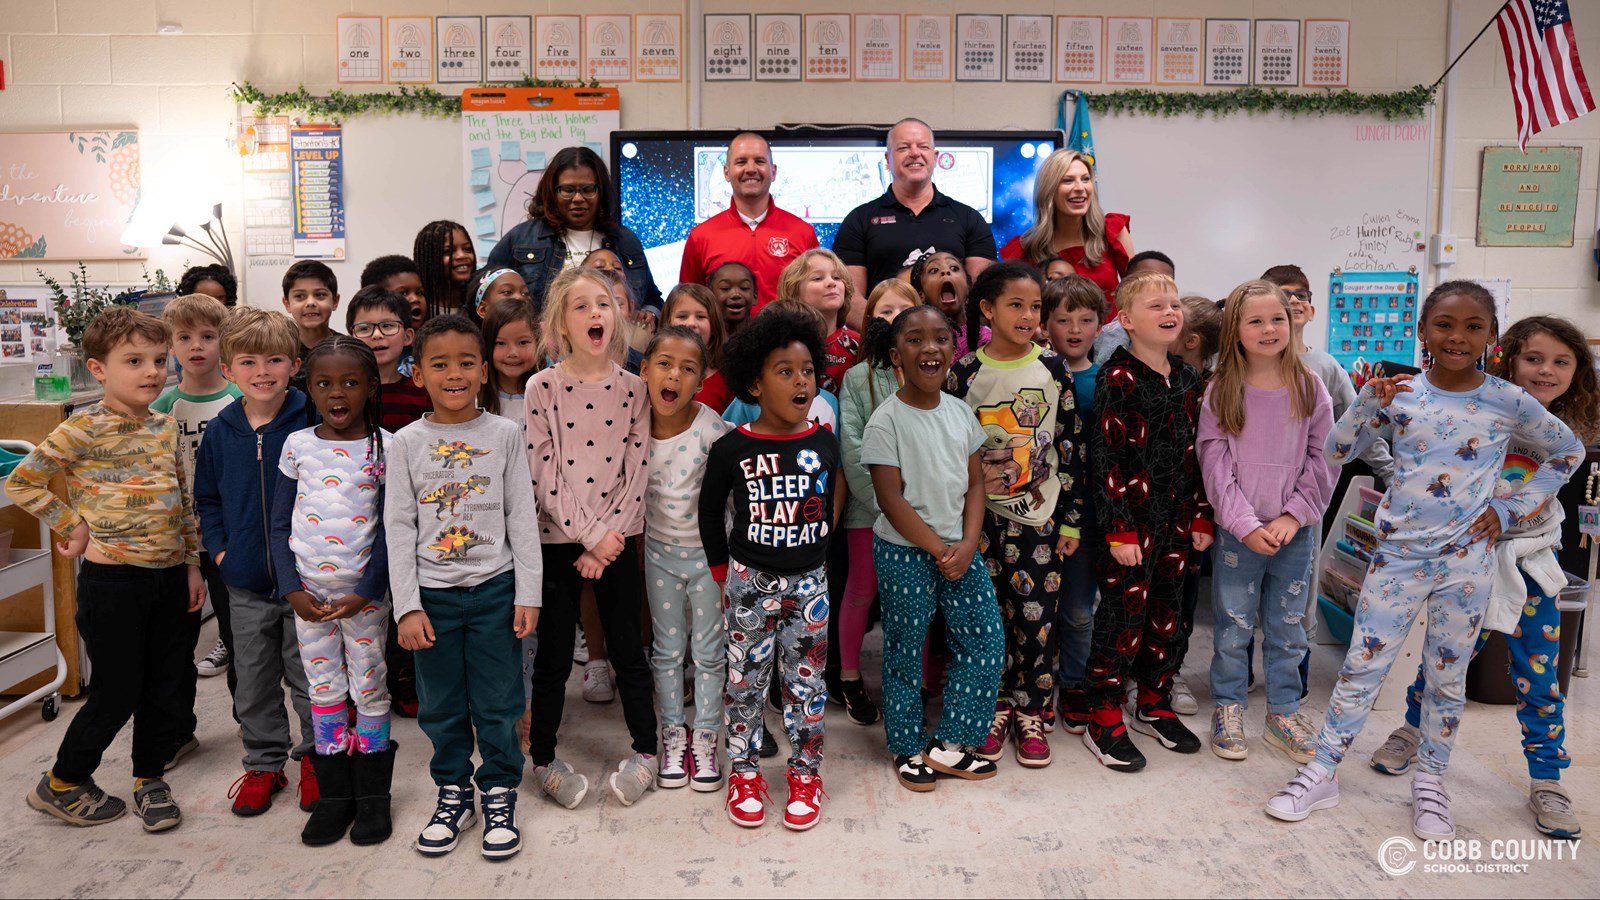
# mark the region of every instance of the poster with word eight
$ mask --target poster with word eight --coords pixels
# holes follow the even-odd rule
[[[531,16],[487,16],[485,22],[487,44],[486,57],[487,75],[486,80],[493,82],[512,81],[531,76],[533,71],[532,39],[533,25]]]
[[[631,44],[632,21],[630,16],[624,15],[587,15],[583,16],[584,32],[584,78],[608,82],[624,82],[633,80]]]
[[[951,68],[951,41],[952,19],[947,15],[907,15],[905,22],[906,63],[905,76],[907,81],[950,81],[952,77]]]
[[[1102,80],[1102,56],[1103,18],[1096,16],[1060,16],[1057,20],[1056,80],[1064,82],[1094,83]]]
[[[337,81],[342,84],[361,83],[382,83],[384,79],[382,59],[383,22],[381,17],[342,16],[337,18],[337,52],[338,56]]]
[[[956,43],[957,81],[1000,81],[1003,61],[1001,48],[1002,32],[1004,20],[1002,15],[959,14],[956,18]]]
[[[704,16],[704,78],[708,81],[746,81],[751,79],[752,65],[751,16],[747,13],[734,14],[708,14]]]
[[[798,14],[757,14],[756,19],[755,57],[756,61],[755,80],[789,81],[801,79],[802,55],[802,17]]]
[[[479,83],[485,80],[483,65],[483,19],[476,16],[441,16],[436,19],[438,58],[436,80],[440,83]]]
[[[1052,17],[1031,15],[1007,15],[1006,20],[1006,42],[1005,76],[1007,81],[1051,81],[1053,73],[1051,40],[1053,29]]]
[[[1255,51],[1254,55],[1253,80],[1256,85],[1279,86],[1298,86],[1300,42],[1300,24],[1299,20],[1273,19],[1256,19],[1254,31]]]
[[[683,76],[682,19],[680,15],[651,13],[635,15],[636,79],[642,82],[670,82],[681,81]]]
[[[1166,85],[1197,85],[1202,83],[1201,60],[1203,33],[1203,20],[1196,18],[1158,18],[1157,23],[1156,71],[1155,83]]]
[[[1330,20],[1309,19],[1304,21],[1304,71],[1302,84],[1307,87],[1344,87],[1348,85],[1349,59],[1349,20]]]
[[[1108,61],[1106,82],[1114,84],[1149,84],[1153,79],[1153,23],[1150,17],[1109,17],[1107,21],[1106,38]]]
[[[1358,389],[1372,374],[1372,366],[1382,359],[1415,366],[1417,348],[1418,275],[1414,267],[1408,271],[1347,271],[1335,268],[1329,276],[1329,294],[1325,307],[1327,311],[1327,350],[1352,377]]]
[[[416,17],[389,17],[386,21],[387,42],[386,49],[388,83],[396,84],[430,84],[435,76],[434,65],[433,18],[429,16]]]
[[[1205,24],[1205,85],[1248,85],[1250,80],[1249,64],[1250,60],[1250,19],[1206,19]]]
[[[537,78],[548,80],[579,80],[582,74],[581,63],[582,21],[580,16],[573,15],[535,16],[535,74]]]
[[[901,30],[901,20],[899,14],[856,14],[854,20],[856,79],[862,81],[898,81],[901,77],[902,43]]]
[[[806,81],[830,81],[849,80],[851,76],[851,23],[849,14],[806,14],[804,18],[805,52],[805,67],[804,76]]]

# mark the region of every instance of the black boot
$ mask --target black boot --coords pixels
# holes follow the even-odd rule
[[[392,834],[391,801],[391,787],[397,744],[391,741],[388,750],[372,754],[358,754],[352,757],[355,793],[354,824],[350,832],[351,843],[358,845],[373,845],[387,840]]]
[[[312,761],[320,791],[320,797],[313,806],[310,817],[302,830],[301,839],[306,845],[319,846],[331,844],[343,838],[355,817],[356,806],[352,789],[352,764],[349,755],[341,753],[329,756],[314,754],[309,757]]]

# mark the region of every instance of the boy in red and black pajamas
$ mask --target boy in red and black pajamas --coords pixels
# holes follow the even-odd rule
[[[1181,602],[1185,581],[1195,575],[1188,564],[1190,547],[1209,542],[1213,527],[1195,452],[1196,425],[1202,397],[1202,376],[1176,356],[1169,356],[1171,376],[1166,379],[1121,347],[1101,366],[1095,398],[1096,428],[1090,450],[1097,522],[1109,545],[1096,559],[1101,600],[1095,616],[1092,642],[1082,694],[1065,698],[1069,709],[1090,714],[1083,740],[1104,764],[1132,772],[1142,768],[1146,760],[1127,737],[1122,712],[1126,677],[1136,678],[1139,687],[1133,728],[1157,738],[1168,749],[1188,753],[1199,751],[1200,740],[1179,722],[1171,707],[1171,688],[1186,640],[1182,624]],[[1120,564],[1108,549],[1136,543],[1141,553],[1138,565]]]

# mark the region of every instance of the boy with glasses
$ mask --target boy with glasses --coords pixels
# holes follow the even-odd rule
[[[349,334],[365,343],[373,351],[378,363],[382,389],[379,408],[379,426],[392,433],[420,418],[433,407],[427,393],[401,372],[402,359],[413,338],[414,330],[410,325],[411,311],[406,298],[400,293],[384,291],[378,284],[361,288],[351,299],[347,310],[346,323]]]

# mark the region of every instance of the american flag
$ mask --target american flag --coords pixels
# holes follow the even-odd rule
[[[1519,147],[1525,151],[1529,138],[1543,130],[1576,118],[1595,108],[1579,59],[1567,0],[1509,0],[1497,15],[1497,22],[1511,82],[1519,135]]]

